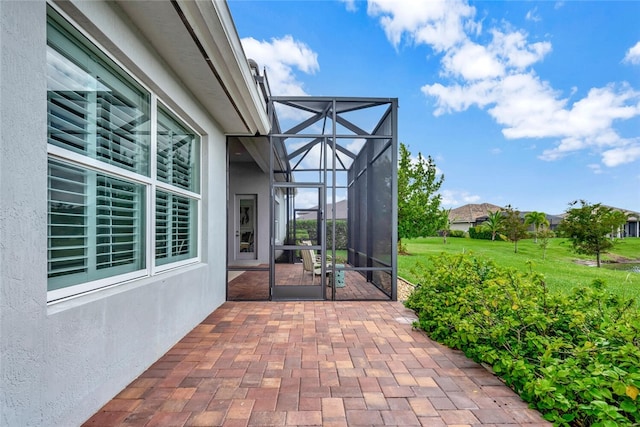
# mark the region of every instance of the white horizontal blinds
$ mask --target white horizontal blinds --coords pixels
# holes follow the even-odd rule
[[[48,193],[48,291],[136,271],[145,268],[144,246],[145,215],[144,210],[145,186],[120,179],[55,160],[49,160]]]
[[[50,285],[49,289],[55,289],[67,281],[63,276],[73,275],[86,277],[89,263],[88,232],[87,180],[86,171],[69,165],[54,161],[49,161],[48,172],[48,274]]]
[[[193,258],[197,256],[197,221],[198,201],[190,198],[157,190],[156,195],[156,266]]]
[[[191,229],[197,225],[192,220],[192,213],[190,200],[173,194],[172,199],[172,227],[171,231],[172,235],[171,248],[172,256],[179,257],[187,255],[195,255],[193,251],[194,246],[194,242],[191,236]]]
[[[152,256],[147,250],[155,238],[155,255],[157,265],[197,260],[201,149],[199,136],[162,105],[152,114],[159,131],[151,136],[151,94],[101,51],[52,8],[48,6],[47,23],[47,103],[49,164],[48,189],[48,288],[51,301],[146,275],[151,272],[148,265]],[[157,138],[157,176],[151,176],[151,138]],[[153,213],[156,217],[154,235],[147,235],[147,226]],[[156,207],[149,213],[149,202],[155,192]]]
[[[200,145],[199,137],[185,126],[176,118],[163,108],[158,108],[157,150],[157,179],[161,181],[192,192],[199,192],[199,179]]]
[[[149,176],[150,114],[150,94],[142,88],[128,75],[96,47],[83,37],[58,15],[51,12],[48,22],[48,46],[47,55],[48,65],[49,143],[71,150],[139,174]]]
[[[99,174],[97,178],[96,205],[96,270],[115,268],[120,273],[137,270],[144,268],[144,249],[143,245],[144,215],[143,207],[144,193],[144,187],[122,180]]]
[[[97,109],[97,124],[96,156],[109,163],[128,170],[148,175],[148,142],[147,144],[149,122],[145,113],[131,103],[122,95],[112,91],[102,91],[97,93],[96,105]]]
[[[155,231],[156,235],[155,240],[156,264],[160,265],[169,262],[170,222],[169,201],[170,195],[164,192],[158,191],[156,193],[156,206]]]
[[[157,180],[164,184],[156,192],[156,266],[193,258],[197,256],[198,199],[192,195],[200,190],[200,137],[192,131],[179,119],[165,108],[159,105],[157,116]],[[191,194],[185,194],[187,190]]]
[[[147,189],[150,185],[127,180],[126,176],[135,173],[149,176],[150,118],[150,94],[142,89],[137,83],[53,10],[49,8],[47,34],[47,91],[48,143],[56,158],[50,155],[48,181],[49,197],[48,234],[48,290],[57,298],[78,293],[64,288],[80,285],[77,289],[88,290],[116,282],[120,279],[102,280],[113,277],[127,278],[145,274],[146,260],[145,244]],[[52,146],[63,148],[54,150]]]
[[[71,67],[64,71],[65,59],[57,52],[48,47],[47,51],[48,67],[48,121],[48,143],[59,146],[78,152],[86,152],[88,145],[88,136],[90,132],[91,91],[83,90],[73,90],[77,85],[74,76],[80,80],[81,76],[73,75]]]

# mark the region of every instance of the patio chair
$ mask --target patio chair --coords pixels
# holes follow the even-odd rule
[[[303,264],[303,271],[308,271],[312,273],[312,285],[316,275],[320,276],[322,273],[322,268],[321,257],[316,255],[315,250],[311,249],[301,249],[300,252],[302,256]],[[312,246],[311,241],[302,241],[301,245]],[[326,268],[331,267],[328,262]]]
[[[240,246],[240,252],[253,252],[253,243],[254,235],[253,231],[249,231],[251,232],[246,232],[242,233],[241,237]]]

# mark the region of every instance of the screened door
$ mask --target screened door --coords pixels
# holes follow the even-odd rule
[[[332,266],[327,264],[325,241],[321,237],[325,235],[324,207],[325,186],[320,184],[305,184],[275,183],[273,207],[274,211],[273,234],[276,242],[272,247],[272,258],[274,262],[272,272],[272,300],[325,300],[328,272]]]

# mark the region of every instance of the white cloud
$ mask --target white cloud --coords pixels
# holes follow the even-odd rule
[[[413,153],[410,157],[410,161],[413,165],[417,165],[419,161],[418,155],[413,155]],[[436,179],[438,179],[442,174],[443,176],[443,171],[436,165],[435,169]],[[418,153],[422,156],[422,162],[426,162],[429,156],[422,155],[422,153]]]
[[[583,98],[574,101],[540,78],[532,68],[553,50],[549,41],[530,42],[528,34],[503,22],[501,28],[488,29],[491,38],[488,43],[479,43],[480,23],[474,21],[475,9],[461,0],[445,4],[441,1],[417,2],[403,2],[392,0],[369,0],[369,15],[379,18],[390,42],[396,47],[403,39],[430,46],[435,52],[441,53],[441,81],[426,84],[421,89],[425,96],[434,100],[434,116],[464,111],[473,106],[483,109],[502,127],[503,136],[508,139],[553,138],[556,146],[543,151],[540,158],[546,160],[557,160],[572,152],[590,150],[601,154],[603,163],[609,167],[638,160],[635,147],[618,134],[614,127],[615,123],[640,116],[640,93],[626,84],[612,84],[597,88],[591,88]],[[640,42],[627,52],[626,61],[633,63],[640,62]],[[528,19],[537,19],[537,9],[532,9]],[[574,98],[578,88],[572,88],[569,97]]]
[[[636,65],[640,65],[640,42],[639,40],[636,44],[627,51],[623,60],[623,62],[624,62]]]
[[[445,70],[452,75],[461,77],[468,80],[480,80],[502,76],[505,71],[503,65],[483,46],[475,43],[467,42],[458,48],[450,50],[444,58],[442,62]]]
[[[368,0],[368,14],[373,17],[380,17],[380,23],[384,30],[388,39],[396,48],[405,36],[411,41],[417,44],[428,44],[437,52],[445,51],[467,39],[466,32],[477,30],[478,26],[473,20],[475,9],[462,0],[405,1],[389,0]]]
[[[340,0],[341,2],[345,4],[346,9],[351,12],[353,12],[357,11],[356,1],[354,0]]]
[[[529,21],[538,22],[542,21],[541,20],[540,16],[538,14],[537,7],[532,8],[534,9],[529,10],[526,14],[525,19]]]
[[[442,197],[441,203],[443,207],[455,207],[466,204],[471,203],[478,203],[482,198],[478,195],[469,193],[468,191],[460,190],[444,190],[439,193]]]
[[[316,189],[302,188],[297,188],[295,196],[295,205],[296,209],[306,209],[317,208],[319,205],[318,191]]]
[[[591,169],[594,174],[601,174],[603,173],[602,168],[600,164],[588,164],[587,167]]]
[[[517,70],[522,70],[543,59],[545,55],[551,52],[551,44],[547,42],[527,43],[527,34],[521,31],[504,32],[496,29],[491,31],[493,37],[489,47],[490,51],[498,58],[503,61],[506,67],[511,67]]]
[[[319,70],[319,66],[316,53],[304,43],[296,40],[288,35],[281,38],[274,38],[269,41],[259,41],[250,37],[241,39],[247,57],[256,61],[260,67],[264,66],[267,70],[272,95],[283,96],[302,96],[307,95],[301,82],[295,77],[294,69],[308,74],[312,74]]]
[[[355,154],[359,153],[362,148],[366,142],[366,139],[361,138],[357,138],[346,144],[345,148]]]
[[[327,144],[326,150],[322,150],[322,144],[319,142],[307,151],[292,159],[292,164],[300,163],[297,167],[299,169],[316,169],[321,168],[323,164],[322,159],[322,155],[323,151],[328,166],[331,167],[333,160],[333,151],[330,144]],[[366,143],[365,139],[359,138],[353,140],[344,147],[356,155]],[[286,149],[291,153],[307,144],[311,140],[305,140],[288,144]],[[351,158],[337,150],[338,159],[348,168],[354,162]],[[337,167],[340,168],[341,166],[338,162]]]
[[[630,144],[604,151],[603,154],[603,163],[607,166],[612,167],[627,163],[630,163],[640,159],[640,142],[630,143]]]
[[[555,122],[549,122],[545,127],[547,133],[541,136],[562,138],[555,148],[545,150],[540,158],[544,160],[556,160],[563,157],[569,153],[585,149],[592,149],[602,153],[602,160],[604,164],[611,167],[634,161],[639,158],[634,142],[621,137],[613,128],[614,121],[630,119],[640,114],[640,93],[633,91],[628,85],[622,85],[618,88],[613,85],[602,88],[592,88],[587,96],[573,104],[570,109],[566,108],[556,111],[551,119]]]

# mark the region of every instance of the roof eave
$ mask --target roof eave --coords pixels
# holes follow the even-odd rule
[[[253,135],[257,134],[264,135],[268,134],[270,130],[269,118],[267,114],[266,101],[260,92],[250,68],[238,35],[226,1],[192,1],[180,0],[175,2],[183,12],[195,32],[202,47],[207,55],[207,59],[216,71],[229,96],[233,100],[238,112],[243,118],[247,126],[247,133]]]

